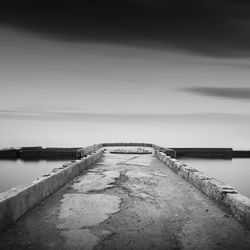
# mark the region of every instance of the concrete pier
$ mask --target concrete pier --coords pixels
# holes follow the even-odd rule
[[[127,154],[110,154],[108,147],[102,158],[93,164],[82,174],[67,184],[23,216],[13,225],[3,230],[0,234],[0,249],[117,249],[250,249],[250,231],[228,213],[220,208],[209,198],[188,182],[178,175],[162,161],[164,154],[157,151],[156,156],[152,154],[143,155]],[[83,155],[93,148],[80,151]],[[95,145],[94,150],[100,147]]]

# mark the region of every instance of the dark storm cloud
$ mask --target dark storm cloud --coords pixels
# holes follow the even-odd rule
[[[250,6],[247,1],[219,0],[193,0],[189,1],[185,0],[118,0],[114,1],[110,0],[101,1],[93,0],[91,1],[61,1],[59,5],[52,1],[33,1],[32,4],[22,1],[18,3],[11,1],[1,4],[0,19],[3,25],[9,25],[55,39],[78,42],[85,41],[100,41],[135,45],[142,46],[155,46],[180,49],[195,53],[208,54],[214,56],[249,56],[250,48],[250,27],[249,23],[250,17]]]
[[[196,94],[200,95],[216,97],[225,98],[235,99],[242,100],[250,100],[250,88],[245,88],[235,87],[231,88],[223,87],[188,87],[190,88],[186,88],[182,89],[182,90]]]

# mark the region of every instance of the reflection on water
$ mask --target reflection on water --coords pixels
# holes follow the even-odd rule
[[[240,159],[236,158],[231,160],[209,159],[202,159],[186,158],[182,158],[178,160],[197,169],[198,170],[203,172],[210,176],[214,177],[219,180],[223,181],[223,182],[232,186],[240,193],[250,198],[250,163],[250,159]]]
[[[53,168],[60,167],[68,160],[45,161],[47,160],[32,161],[14,160],[0,160],[0,192],[3,192],[15,186],[29,183],[33,181],[42,175],[50,173]]]

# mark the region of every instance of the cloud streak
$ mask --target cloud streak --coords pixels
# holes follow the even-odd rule
[[[250,88],[246,87],[201,87],[190,87],[181,89],[183,91],[188,92],[199,95],[224,98],[230,99],[243,100],[245,100],[250,101]]]
[[[69,122],[76,121],[88,123],[118,123],[122,122],[125,123],[129,122],[131,123],[138,122],[161,123],[167,121],[169,122],[178,120],[180,121],[184,120],[192,122],[196,119],[205,119],[209,120],[213,119],[222,120],[232,120],[245,119],[250,120],[250,114],[242,113],[224,113],[226,112],[214,113],[199,112],[189,113],[161,113],[157,114],[153,113],[94,113],[88,113],[76,111],[68,112],[67,110],[55,111],[38,111],[26,110],[18,109],[0,109],[0,119],[17,120],[40,121],[48,121]]]

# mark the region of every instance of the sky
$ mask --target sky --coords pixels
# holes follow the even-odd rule
[[[0,79],[1,89],[0,98],[1,112],[55,112],[112,113],[170,113],[223,112],[248,113],[250,96],[249,75],[250,22],[249,4],[240,1],[124,1],[120,0],[103,3],[98,1],[90,2],[82,6],[73,3],[65,5],[63,1],[59,6],[37,1],[32,5],[22,3],[3,6],[0,26]]]
[[[78,1],[61,1],[60,5],[48,1],[35,1],[32,5],[25,1],[4,3],[0,11],[0,119],[70,119],[77,120],[80,116],[95,114],[101,115],[106,114],[143,114],[181,115],[194,114],[250,116],[250,5],[247,1],[219,0],[181,1],[143,0],[124,0],[108,1],[84,1],[84,5],[80,5]],[[8,123],[3,123],[7,132]]]

